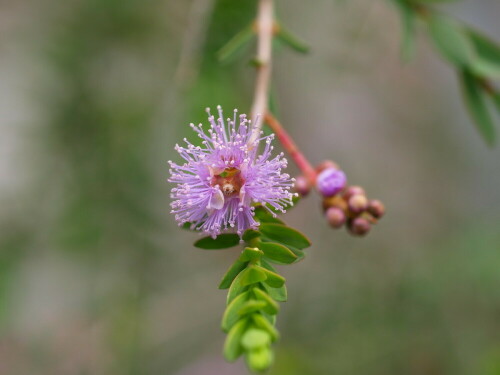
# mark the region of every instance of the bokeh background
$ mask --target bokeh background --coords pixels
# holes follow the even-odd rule
[[[190,134],[188,123],[205,120],[204,107],[220,104],[229,110],[249,111],[255,71],[249,66],[253,45],[230,64],[220,65],[213,54],[238,30],[249,23],[255,13],[255,0],[2,0],[0,8],[0,373],[7,375],[139,374],[156,375],[246,375],[244,363],[226,364],[220,355],[224,337],[219,328],[226,293],[217,289],[218,281],[237,254],[238,249],[206,253],[193,247],[194,234],[178,229],[169,213],[168,159],[175,159],[174,144]],[[282,269],[289,286],[289,302],[283,305],[278,324],[283,336],[277,347],[277,361],[270,375],[377,374],[450,374],[500,375],[500,148],[490,149],[480,139],[463,108],[454,71],[438,58],[423,33],[419,39],[418,56],[410,65],[399,62],[400,25],[397,12],[389,1],[277,0],[279,18],[311,44],[311,53],[304,57],[277,45],[273,82],[281,119],[313,162],[334,158],[347,172],[351,183],[365,186],[370,196],[384,200],[389,214],[367,238],[359,239],[329,228],[321,216],[319,198],[311,195],[285,217],[287,221],[309,235],[314,244],[304,262]],[[500,3],[496,0],[468,0],[444,8],[500,41]]]

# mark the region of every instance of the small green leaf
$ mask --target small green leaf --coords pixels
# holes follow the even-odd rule
[[[227,307],[224,313],[222,320],[221,327],[224,332],[228,332],[232,327],[241,317],[238,312],[241,308],[248,300],[249,292],[247,291],[237,296]]]
[[[493,145],[495,141],[495,130],[493,121],[487,105],[486,96],[481,86],[480,81],[470,73],[464,70],[461,75],[461,80],[464,98],[466,104],[470,114],[474,121],[478,130],[488,145]]]
[[[286,302],[287,300],[287,290],[286,285],[281,286],[283,287],[278,288],[274,288],[264,283],[260,283],[269,295],[272,298],[277,301],[282,302]]]
[[[241,284],[242,286],[246,286],[260,282],[265,280],[268,276],[264,270],[264,269],[258,266],[253,265],[249,267],[248,267],[240,274],[241,276]]]
[[[282,245],[277,243],[267,242],[261,242],[258,246],[263,252],[266,257],[273,261],[278,262],[281,264],[290,264],[296,261],[298,258],[290,249]]]
[[[219,285],[219,289],[226,289],[230,287],[232,282],[241,271],[246,268],[247,262],[244,262],[237,260],[228,270],[224,276],[223,277]]]
[[[444,57],[451,63],[458,67],[464,67],[470,65],[475,58],[475,51],[466,31],[461,24],[451,18],[436,14],[432,14],[429,18],[429,32],[436,47]]]
[[[262,329],[250,328],[244,334],[241,340],[241,344],[245,349],[250,350],[259,348],[270,345],[271,338],[268,332]]]
[[[256,326],[268,332],[270,335],[273,342],[278,340],[279,338],[279,333],[276,329],[273,324],[268,321],[263,315],[259,314],[253,314],[252,318]]]
[[[217,59],[221,62],[228,62],[240,52],[242,51],[244,47],[248,45],[254,35],[253,25],[250,24],[238,33],[231,39],[216,53]]]
[[[250,241],[255,238],[259,237],[261,235],[258,231],[251,229],[249,229],[245,231],[242,237],[242,239],[246,242]]]
[[[266,276],[266,279],[260,281],[263,281],[268,285],[274,288],[279,288],[283,286],[285,282],[285,278],[278,274],[274,272],[264,268],[261,268],[264,272]]]
[[[309,46],[303,41],[298,37],[288,30],[282,25],[280,23],[278,32],[276,36],[282,42],[297,52],[305,54],[309,52]]]
[[[265,254],[260,249],[256,248],[254,248],[246,247],[243,251],[239,258],[240,261],[245,262],[253,260],[259,259]]]
[[[247,319],[242,319],[237,322],[230,330],[226,338],[223,351],[225,359],[231,362],[237,359],[243,352],[243,348],[241,344],[242,337],[246,330],[248,323]]]
[[[255,208],[255,218],[261,223],[275,223],[284,225],[284,222],[272,215],[277,215],[274,213],[272,213],[264,207],[263,206],[259,206]]]
[[[500,46],[485,36],[475,30],[469,29],[468,33],[478,55],[478,60],[472,65],[471,69],[477,74],[485,77],[498,78],[500,77]]]
[[[254,300],[249,300],[242,305],[238,311],[238,316],[242,316],[262,310],[266,305],[266,301]]]
[[[288,227],[284,225],[276,224],[261,224],[259,228],[260,232],[270,239],[283,244],[288,245],[295,247],[299,249],[303,249],[308,247],[312,244],[307,237],[298,231],[292,228]]]
[[[496,93],[493,98],[493,102],[498,112],[500,113],[500,93]]]
[[[205,237],[195,242],[193,246],[203,249],[210,250],[214,250],[230,248],[235,246],[240,243],[240,237],[236,234],[227,233],[229,234],[222,234],[218,235],[215,239],[211,237]]]
[[[252,289],[252,290],[256,298],[259,300],[266,302],[266,306],[262,310],[271,315],[275,315],[277,314],[279,310],[279,306],[277,302],[272,299],[267,293],[262,290],[258,288],[257,288]]]
[[[415,52],[415,32],[416,16],[414,11],[412,7],[410,7],[408,3],[399,1],[395,3],[397,4],[401,14],[402,32],[401,53],[402,59],[405,63],[413,59]]]
[[[248,289],[248,286],[246,286],[242,284],[242,279],[244,275],[245,270],[238,274],[231,284],[231,285],[228,292],[227,299],[227,305],[229,305],[238,295],[242,293]]]
[[[263,372],[271,366],[273,362],[273,353],[269,347],[265,346],[250,351],[247,353],[246,360],[248,366],[251,371],[256,372]]]

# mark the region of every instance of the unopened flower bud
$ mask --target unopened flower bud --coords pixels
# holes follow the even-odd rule
[[[371,225],[367,219],[360,217],[354,219],[349,222],[348,226],[350,233],[356,236],[363,236],[367,234],[370,230],[371,229]]]
[[[371,200],[368,204],[368,212],[376,218],[380,218],[384,215],[385,211],[385,207],[383,203],[381,201],[377,200]]]
[[[329,224],[334,228],[339,228],[343,226],[346,220],[346,216],[343,210],[339,208],[335,207],[330,207],[326,212],[326,217]]]
[[[324,198],[323,201],[323,207],[324,211],[331,207],[335,207],[341,209],[344,213],[347,211],[348,207],[347,203],[341,196],[337,195],[336,196]]]
[[[316,183],[318,191],[325,197],[329,197],[333,196],[341,191],[345,188],[347,180],[345,173],[341,170],[338,170],[333,168],[329,168],[324,170],[318,175]]]
[[[344,193],[343,196],[346,201],[350,201],[348,200],[354,195],[366,195],[365,191],[362,187],[358,186],[349,186]]]
[[[340,167],[334,162],[330,160],[326,160],[322,162],[315,168],[317,173],[320,173],[326,169],[331,168],[338,170],[340,170]]]
[[[350,211],[354,214],[358,214],[366,210],[368,205],[368,201],[365,195],[357,194],[352,196],[351,196],[348,201],[348,206]]]
[[[294,186],[295,191],[301,196],[304,197],[308,195],[311,189],[311,186],[308,180],[303,176],[298,176],[296,179]]]

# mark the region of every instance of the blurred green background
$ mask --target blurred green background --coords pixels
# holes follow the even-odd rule
[[[226,364],[220,355],[224,337],[219,327],[226,294],[216,286],[239,250],[206,253],[191,246],[197,235],[178,229],[169,211],[168,160],[177,158],[172,146],[191,133],[187,123],[203,121],[207,105],[249,111],[255,73],[248,63],[253,48],[243,52],[235,62],[220,66],[213,53],[254,17],[256,0],[66,0],[5,0],[0,3],[0,257],[0,375],[152,374],[199,375],[247,374],[244,363]],[[277,45],[273,81],[282,121],[314,163],[333,158],[346,170],[351,183],[365,186],[370,196],[384,200],[389,214],[366,239],[331,230],[321,216],[319,197],[307,197],[285,219],[309,235],[314,244],[303,262],[283,270],[289,286],[289,302],[283,305],[277,324],[282,334],[272,375],[500,374],[500,149],[487,149],[464,112],[453,71],[437,58],[425,37],[419,39],[418,59],[404,66],[399,60],[400,25],[397,12],[388,1],[277,0],[278,13],[283,22],[309,42],[312,54],[303,57]],[[500,3],[496,0],[470,0],[446,6],[446,10],[500,40]]]

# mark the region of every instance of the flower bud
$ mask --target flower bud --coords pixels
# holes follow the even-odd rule
[[[344,199],[347,201],[354,195],[366,195],[365,191],[362,187],[358,186],[349,186],[346,190],[343,195]]]
[[[348,207],[347,203],[343,198],[338,195],[336,195],[336,196],[324,198],[323,201],[323,207],[324,211],[328,210],[328,208],[333,207],[335,207],[341,209],[344,213],[347,211]]]
[[[320,173],[326,169],[331,168],[335,169],[336,170],[340,170],[340,167],[334,162],[330,160],[326,160],[322,162],[315,168],[315,169],[317,173]]]
[[[348,228],[351,234],[357,236],[363,236],[367,234],[370,230],[371,229],[371,225],[367,219],[361,217],[357,217],[349,221],[348,226]]]
[[[343,210],[339,208],[335,207],[330,207],[326,212],[326,217],[329,224],[334,228],[339,228],[343,226],[346,221],[346,216]]]
[[[368,204],[368,212],[376,218],[380,218],[384,215],[385,211],[385,207],[383,203],[381,201],[377,200],[371,200]]]
[[[333,196],[341,191],[345,188],[347,180],[345,173],[341,170],[337,170],[333,168],[327,168],[318,175],[316,183],[318,191],[325,197],[329,197]]]
[[[296,179],[294,186],[295,191],[301,196],[304,197],[308,195],[311,189],[311,184],[310,186],[308,179],[303,176],[298,176]]]
[[[365,195],[357,194],[352,196],[351,196],[348,201],[348,206],[350,211],[354,214],[358,214],[366,210],[368,205],[368,201]]]

